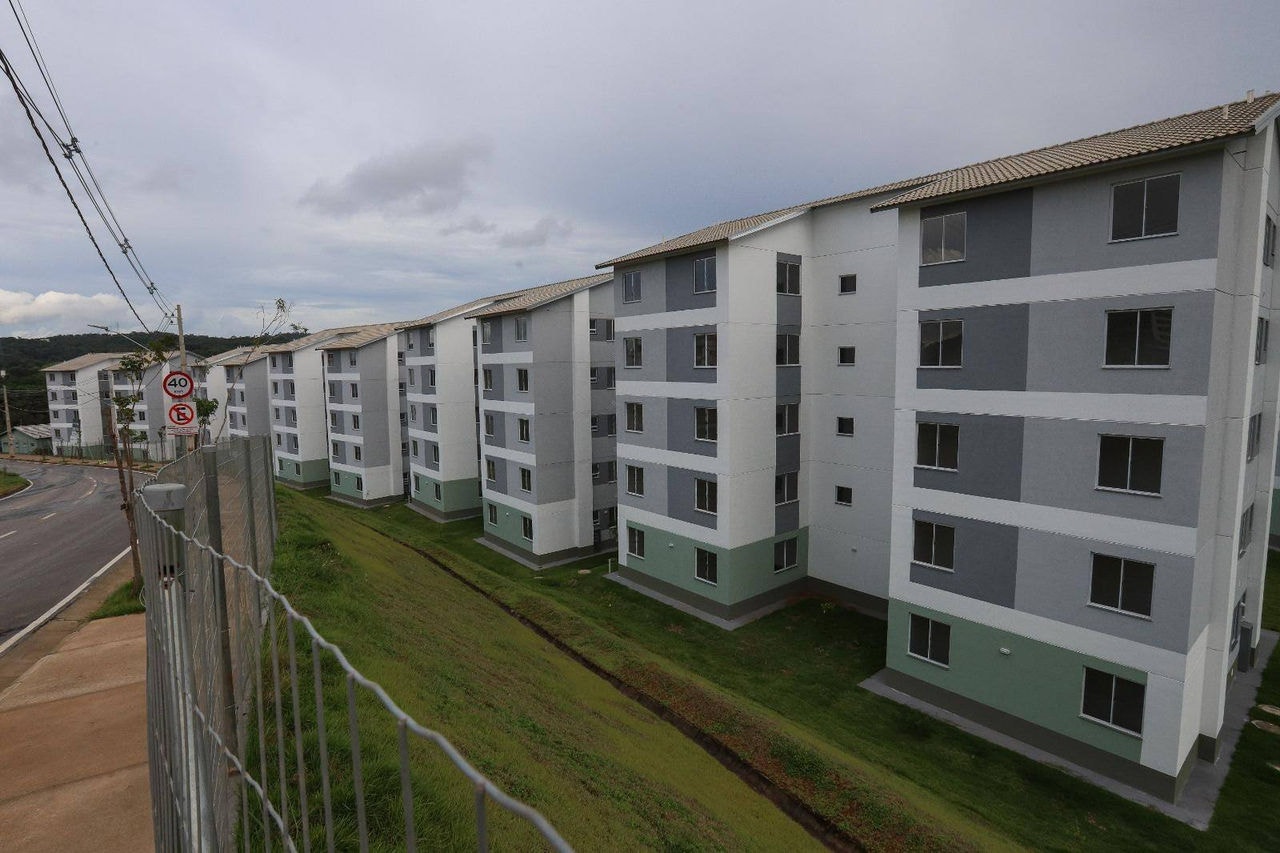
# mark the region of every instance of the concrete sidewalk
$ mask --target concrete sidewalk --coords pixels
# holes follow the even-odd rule
[[[154,849],[147,759],[145,681],[146,653],[143,614],[84,623],[0,692],[0,845],[0,850],[45,851],[91,850],[100,853]]]

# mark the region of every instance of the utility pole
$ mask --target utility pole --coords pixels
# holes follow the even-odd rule
[[[7,392],[7,381],[3,386],[3,396],[6,434],[8,438],[8,454],[10,459],[16,458],[15,449],[15,444],[12,427]],[[0,383],[5,380],[7,374],[5,370],[0,369]]]

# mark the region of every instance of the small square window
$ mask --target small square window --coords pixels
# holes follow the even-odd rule
[[[838,349],[838,363],[843,366],[850,366],[856,364],[856,347],[852,346],[840,346]]]
[[[839,294],[849,294],[856,293],[857,287],[857,274],[847,274],[839,276],[839,286],[838,290]]]
[[[836,434],[842,436],[850,436],[854,435],[854,418],[850,417],[844,417],[838,416],[837,421]]]
[[[847,505],[851,506],[852,502],[853,492],[852,488],[847,486],[835,486],[835,503],[839,505]]]

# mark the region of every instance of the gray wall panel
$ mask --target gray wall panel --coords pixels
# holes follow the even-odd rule
[[[654,448],[666,448],[669,434],[668,417],[668,406],[672,401],[662,398],[619,396],[617,407],[617,440],[622,443]],[[626,403],[640,403],[643,407],[643,431],[638,433],[627,432]]]
[[[670,466],[667,470],[667,515],[671,518],[709,528],[716,529],[718,516],[704,512],[695,509],[696,497],[696,479],[716,480],[714,476]]]
[[[798,501],[775,507],[775,535],[791,532],[799,529],[800,505]]]
[[[1013,304],[924,311],[917,312],[919,321],[960,319],[964,321],[962,368],[917,368],[917,387],[974,390],[1026,390],[1028,353],[1029,305]],[[916,363],[919,363],[919,334],[916,330]]]
[[[618,504],[642,509],[662,515],[668,515],[668,482],[666,466],[654,463],[641,463],[625,458],[625,449],[620,448],[617,462],[618,492]],[[645,472],[645,495],[637,496],[627,493],[628,483],[627,468],[629,464],[643,468]]]
[[[916,412],[916,423],[953,424],[959,426],[958,455],[958,470],[951,471],[915,468],[913,484],[917,487],[1016,501],[1021,498],[1024,418],[1017,417],[928,412]]]
[[[665,272],[666,310],[671,311],[716,307],[717,292],[701,293],[693,293],[693,260],[708,257],[715,257],[716,253],[713,249],[665,259]],[[717,287],[720,286],[719,278],[717,269]]]
[[[699,368],[694,366],[695,358],[695,335],[717,332],[714,325],[671,328],[666,330],[666,380],[676,382],[702,382],[715,383],[717,374],[717,368]]]
[[[1006,607],[1014,607],[1019,553],[1019,532],[1017,527],[915,510],[912,519],[948,525],[955,528],[954,571],[948,572],[912,563],[911,582]]]
[[[617,364],[616,381],[665,381],[667,362],[666,350],[667,340],[667,329],[650,329],[633,331],[618,334]],[[638,368],[625,368],[625,348],[624,337],[639,337],[642,342],[642,366]]]
[[[483,341],[482,329],[485,323],[489,324],[491,331],[490,342],[487,344],[481,343],[481,353],[499,353],[503,351],[504,333],[503,327],[511,322],[508,317],[502,316],[494,316],[485,318],[480,318],[477,324],[480,340]]]
[[[696,439],[696,427],[695,410],[699,407],[716,407],[716,400],[674,399],[666,400],[666,424],[667,448],[673,451],[709,456],[717,456],[719,443]]]
[[[790,325],[799,326],[802,321],[802,301],[801,296],[780,294],[776,296],[777,314],[777,324],[782,325]]]
[[[666,312],[666,266],[663,260],[653,262],[629,265],[622,265],[615,268],[614,309],[615,317],[626,317]],[[623,280],[626,272],[640,271],[642,297],[640,301],[632,303],[624,302]]]
[[[801,435],[796,435],[779,436],[775,438],[776,448],[776,468],[778,472],[799,470],[801,458]]]
[[[1032,221],[1032,189],[1024,189],[923,208],[920,213],[921,219],[962,211],[966,212],[966,260],[920,267],[919,282],[921,287],[1029,276],[1031,267]]]

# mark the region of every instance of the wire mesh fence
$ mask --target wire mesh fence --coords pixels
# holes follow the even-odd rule
[[[157,473],[156,481],[141,490],[137,516],[147,604],[149,758],[156,845],[158,850],[346,850],[489,849],[491,831],[510,848],[572,849],[538,811],[506,794],[464,758],[445,737],[413,720],[376,682],[366,677],[273,586],[269,578],[277,534],[270,447],[264,437],[225,441],[184,456]]]

